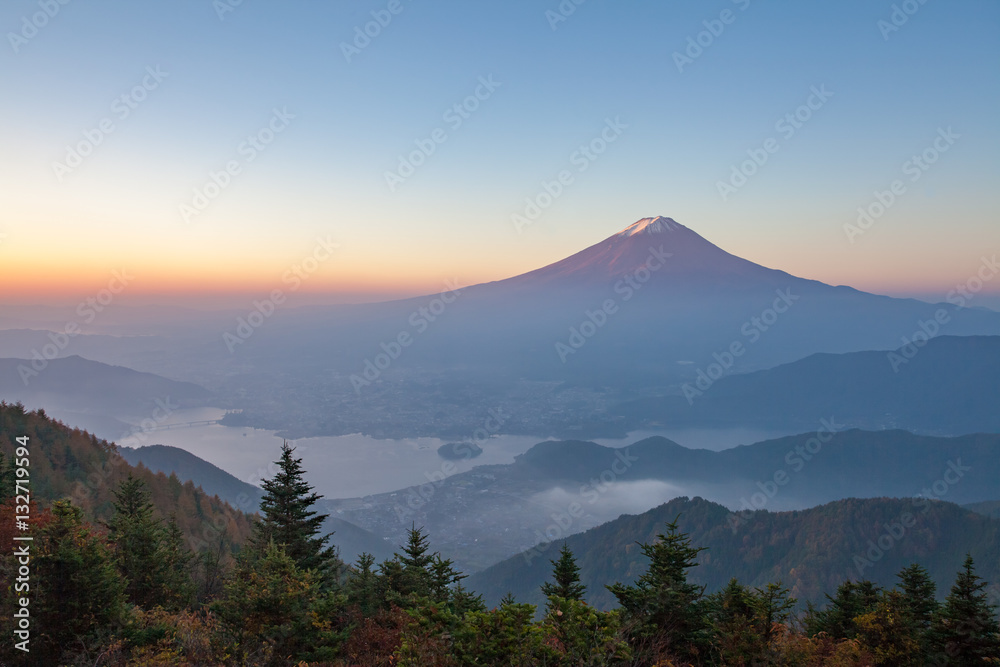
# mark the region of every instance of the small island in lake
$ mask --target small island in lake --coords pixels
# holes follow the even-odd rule
[[[437,452],[443,459],[450,460],[466,460],[477,457],[483,453],[483,449],[474,443],[468,442],[460,443],[447,443],[438,448]]]

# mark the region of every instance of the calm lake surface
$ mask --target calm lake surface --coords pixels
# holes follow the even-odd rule
[[[329,498],[347,498],[392,491],[440,477],[442,473],[464,472],[478,465],[509,463],[536,444],[547,439],[534,436],[500,435],[480,444],[484,453],[473,459],[447,462],[437,454],[437,448],[449,441],[436,438],[378,439],[359,434],[305,438],[289,441],[296,449],[296,455],[302,458],[308,481],[316,487],[316,491]],[[212,424],[160,430],[148,434],[144,444],[164,444],[184,449],[245,481],[256,484],[274,474],[273,461],[278,458],[282,439],[272,431]],[[593,439],[597,443],[611,447],[620,447],[653,435],[661,435],[688,447],[718,450],[780,436],[786,434],[749,429],[694,429],[632,432],[624,439]],[[220,419],[224,411],[212,408],[176,411],[164,425]]]

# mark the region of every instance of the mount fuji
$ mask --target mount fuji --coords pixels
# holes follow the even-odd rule
[[[434,296],[358,306],[321,309],[290,317],[247,342],[244,359],[265,357],[273,361],[308,351],[310,364],[320,364],[351,375],[384,350],[388,357],[401,331],[411,335],[411,344],[391,361],[391,372],[408,369],[484,373],[496,378],[578,382],[592,386],[668,385],[687,381],[715,362],[727,373],[774,367],[818,352],[839,353],[900,348],[929,326],[947,335],[1000,335],[1000,312],[887,297],[798,277],[734,256],[668,216],[645,217],[600,242],[552,264],[510,278],[464,288],[419,330],[413,330],[413,313],[433,302]]]
[[[536,287],[544,285],[577,285],[604,281],[633,273],[645,265],[654,251],[669,254],[669,261],[656,271],[657,277],[653,282],[663,284],[670,282],[674,287],[716,284],[737,287],[749,279],[770,283],[787,279],[789,275],[768,269],[730,254],[709,242],[696,233],[670,218],[659,216],[640,220],[601,242],[562,260],[536,270],[491,285],[507,285],[529,284]]]
[[[888,297],[800,277],[735,256],[669,217],[655,216],[638,220],[590,247],[527,273],[434,295],[379,303],[281,309],[247,330],[229,350],[217,322],[192,324],[169,340],[154,336],[81,336],[72,349],[85,358],[159,374],[168,365],[172,379],[190,381],[210,389],[225,406],[244,410],[232,423],[280,429],[294,437],[365,432],[383,437],[474,433],[483,425],[487,408],[507,407],[513,416],[500,427],[507,433],[545,434],[620,433],[630,424],[657,423],[668,416],[663,398],[678,398],[671,422],[725,413],[723,398],[732,394],[728,376],[770,369],[820,353],[831,355],[870,352],[866,373],[893,387],[908,382],[972,388],[961,377],[970,360],[990,351],[940,355],[925,349],[928,337],[1000,336],[1000,313],[987,309]],[[795,375],[797,388],[827,383],[840,357],[829,357],[825,370]],[[26,332],[39,348],[48,342],[45,332]],[[839,374],[839,389],[865,383]],[[935,367],[917,378],[911,370],[919,365]],[[909,352],[921,354],[918,365],[901,356]],[[773,411],[792,411],[783,403],[769,407]],[[939,418],[924,429],[947,427]]]

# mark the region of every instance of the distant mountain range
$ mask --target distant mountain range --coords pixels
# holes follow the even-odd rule
[[[854,430],[830,433],[830,417],[817,418],[816,431],[716,452],[690,449],[661,437],[651,437],[617,450],[586,441],[551,441],[539,443],[511,464],[483,466],[435,482],[363,498],[328,501],[328,509],[337,516],[399,544],[412,522],[427,527],[441,551],[472,572],[548,539],[560,538],[592,527],[626,513],[640,512],[675,497],[699,495],[735,510],[796,510],[849,497],[912,497],[920,495],[964,504],[996,499],[1000,474],[1000,435],[979,434],[950,438],[919,436],[900,430],[871,432]]]
[[[788,364],[760,371],[723,377],[691,400],[681,396],[635,400],[618,408],[629,419],[653,424],[686,425],[751,425],[779,429],[808,428],[813,415],[832,414],[844,425],[868,429],[903,428],[910,431],[946,435],[982,432],[1000,432],[1000,336],[940,336],[919,347],[906,347],[887,352],[870,351],[839,354],[818,353]]]
[[[707,548],[698,557],[699,565],[689,571],[689,578],[715,592],[735,576],[744,584],[760,586],[781,580],[801,602],[820,603],[845,580],[869,579],[882,586],[892,587],[898,571],[916,561],[928,569],[935,582],[939,599],[946,595],[967,552],[975,558],[978,574],[991,583],[991,600],[1000,599],[1000,522],[943,501],[920,505],[912,499],[847,499],[796,512],[754,512],[734,533],[727,508],[700,498],[678,498],[638,515],[626,515],[588,531],[512,557],[471,576],[463,583],[484,595],[488,605],[496,605],[504,594],[510,592],[520,601],[545,604],[539,586],[552,577],[550,559],[556,559],[563,540],[574,551],[581,569],[581,581],[589,588],[584,599],[601,609],[614,606],[614,598],[604,587],[607,583],[634,581],[649,565],[636,543],[655,541],[667,522],[677,519],[681,530],[690,534],[694,546]]]
[[[19,401],[31,408],[43,407],[52,416],[95,433],[106,439],[119,439],[129,431],[128,423],[138,423],[144,419],[167,418],[170,412],[185,408],[200,407],[212,404],[213,394],[201,386],[188,382],[181,382],[119,366],[110,365],[74,356],[43,360],[0,358],[0,399],[12,403]]]

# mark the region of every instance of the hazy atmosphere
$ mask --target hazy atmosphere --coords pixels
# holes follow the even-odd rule
[[[249,1],[7,0],[0,8],[0,82],[0,342],[0,662],[4,665],[334,665],[908,666],[1000,664],[1000,163],[1000,5],[984,0],[814,3],[600,1],[270,3]]]

